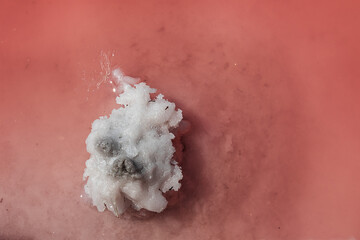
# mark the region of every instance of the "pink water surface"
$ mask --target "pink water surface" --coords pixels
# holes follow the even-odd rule
[[[153,0],[145,1],[12,1],[1,0],[0,5],[0,239],[253,239],[360,239],[360,158],[359,61],[360,41],[358,1],[254,1],[250,0],[228,1]],[[109,212],[99,213],[79,196],[83,194],[82,175],[88,155],[84,143],[94,119],[107,114],[115,107],[115,94],[107,79],[108,68],[120,67],[128,75],[141,78],[180,107],[186,119],[192,123],[191,132],[184,138],[185,150],[182,165],[184,176],[180,202],[166,211],[148,220],[140,220],[116,218]]]

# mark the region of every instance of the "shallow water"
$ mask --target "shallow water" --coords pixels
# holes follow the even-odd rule
[[[360,36],[357,26],[359,20],[354,1],[315,2],[235,1],[220,2],[188,1],[109,1],[105,3],[86,1],[71,3],[48,1],[1,1],[0,13],[0,239],[250,239],[360,239],[360,170],[359,129],[360,112],[356,105],[359,100],[359,69],[356,65],[360,48],[358,44]],[[116,105],[108,72],[118,66],[128,75],[141,78],[178,105],[192,125],[191,132],[184,137],[185,150],[183,163],[184,179],[179,204],[148,220],[118,219],[108,212],[100,213],[84,201],[82,175],[88,155],[85,148],[85,142],[93,120],[109,113]]]

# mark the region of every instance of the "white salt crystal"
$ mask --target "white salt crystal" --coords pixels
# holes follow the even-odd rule
[[[144,209],[155,212],[161,212],[167,207],[167,201],[163,194],[171,189],[176,191],[182,186],[179,182],[182,178],[181,169],[173,158],[175,149],[171,142],[174,136],[168,129],[176,128],[182,119],[182,110],[175,110],[175,104],[168,101],[160,94],[154,99],[150,99],[150,93],[155,93],[156,89],[151,88],[144,83],[133,84],[140,80],[126,76],[119,70],[116,70],[112,73],[117,79],[119,90],[123,89],[125,91],[117,97],[116,102],[122,106],[113,110],[109,117],[101,117],[93,122],[91,132],[86,140],[87,150],[90,154],[90,159],[86,161],[86,167],[83,180],[87,180],[85,191],[99,211],[104,211],[106,208],[118,216],[125,212],[127,208],[131,207],[137,210]]]

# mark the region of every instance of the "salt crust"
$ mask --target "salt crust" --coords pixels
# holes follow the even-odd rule
[[[176,109],[175,104],[164,99],[162,93],[151,99],[150,95],[157,91],[143,83],[134,84],[138,79],[124,76],[120,70],[115,70],[113,73],[123,91],[115,100],[121,107],[113,110],[109,117],[103,116],[93,122],[91,132],[86,140],[87,150],[90,154],[90,159],[86,161],[86,168],[83,176],[86,181],[85,191],[95,207],[102,212],[107,208],[117,216],[122,215],[130,206],[136,210],[144,209],[155,212],[161,212],[167,207],[167,201],[162,194],[170,190],[177,191],[181,185],[179,181],[183,178],[181,169],[173,158],[175,149],[172,143],[173,135],[170,130],[177,127],[182,119],[182,110]]]

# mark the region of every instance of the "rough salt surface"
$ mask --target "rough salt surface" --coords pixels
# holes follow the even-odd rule
[[[99,211],[103,211],[107,208],[117,216],[122,215],[130,206],[136,210],[144,209],[154,212],[161,212],[167,207],[167,201],[162,194],[170,190],[177,190],[182,186],[179,182],[182,178],[182,171],[173,158],[175,150],[171,140],[175,137],[169,130],[176,128],[182,119],[182,110],[175,110],[175,104],[165,100],[161,94],[151,100],[150,94],[155,93],[156,89],[151,88],[144,83],[140,83],[133,86],[129,84],[138,80],[123,76],[118,70],[113,73],[121,82],[124,92],[117,97],[116,101],[122,107],[113,110],[109,117],[101,117],[93,122],[91,132],[86,140],[87,150],[90,154],[90,159],[86,161],[86,167],[83,180],[87,180],[85,191]]]

